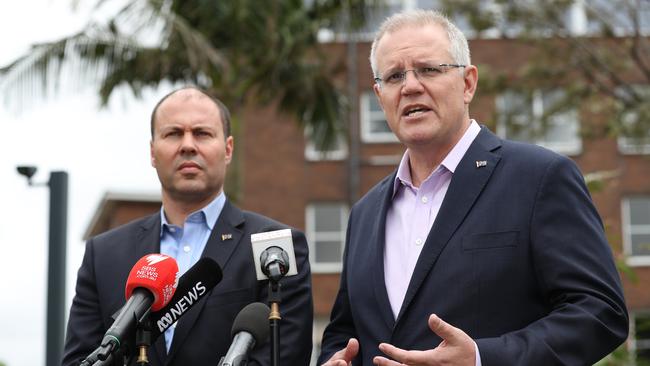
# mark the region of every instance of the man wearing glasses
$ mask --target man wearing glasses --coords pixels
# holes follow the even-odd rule
[[[468,107],[476,91],[478,71],[471,63],[466,37],[440,13],[421,10],[394,15],[383,23],[373,43],[370,58],[375,80],[374,90],[392,131],[407,148],[396,172],[384,179],[354,206],[350,215],[340,289],[323,340],[319,363],[327,366],[372,365],[592,365],[620,345],[628,335],[628,318],[619,277],[602,226],[578,168],[570,159],[536,146],[502,140],[470,118]]]

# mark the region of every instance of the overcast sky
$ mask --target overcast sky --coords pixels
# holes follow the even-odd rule
[[[108,108],[100,111],[95,85],[88,85],[76,90],[65,89],[61,95],[31,102],[23,111],[16,111],[15,102],[8,105],[0,101],[0,181],[0,241],[2,257],[0,272],[2,297],[0,303],[0,360],[10,366],[44,365],[45,345],[49,191],[47,187],[28,187],[25,178],[16,173],[17,165],[34,165],[39,168],[34,182],[46,182],[51,171],[63,170],[69,173],[69,194],[66,309],[70,307],[77,272],[84,251],[83,234],[106,191],[158,194],[158,182],[154,170],[149,164],[149,114],[158,98],[170,90],[169,86],[148,93],[142,101],[134,101],[127,91],[113,97]],[[3,1],[0,6],[0,67],[28,50],[30,44],[54,39],[80,29],[88,20],[88,9],[71,10],[72,0],[23,0],[19,1]]]

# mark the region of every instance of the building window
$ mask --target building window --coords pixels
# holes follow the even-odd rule
[[[579,123],[577,110],[573,108],[564,108],[562,104],[564,97],[564,92],[560,90],[545,91],[537,90],[532,93],[528,94],[509,91],[502,94],[496,99],[498,115],[497,133],[503,138],[537,144],[566,155],[576,155],[582,151],[582,143],[579,133]]]
[[[631,314],[631,322],[630,333],[632,336],[631,348],[632,352],[635,356],[636,362],[639,365],[643,364],[644,365],[650,363],[650,312],[644,313],[637,312]]]
[[[392,143],[399,142],[397,138],[392,132],[389,127],[382,110],[376,97],[372,91],[361,93],[360,107],[361,135],[363,142],[370,143]]]
[[[321,202],[309,204],[306,209],[306,230],[310,248],[310,259],[313,272],[339,272],[342,267],[342,259],[346,230],[348,214],[348,210],[347,205],[340,203],[329,203]]]
[[[306,129],[305,134],[306,139],[304,157],[309,161],[322,161],[343,160],[347,158],[348,154],[347,144],[344,136],[342,133],[338,133],[331,145],[325,149],[319,149],[316,143],[314,143],[310,137],[310,133],[308,129]]]
[[[618,107],[621,125],[621,129],[617,140],[619,151],[624,154],[650,154],[650,131],[647,127],[647,118],[649,117],[650,111],[647,105],[639,105],[640,109],[626,110],[622,103],[619,103]],[[645,98],[646,100],[650,99],[650,85],[631,85],[629,89],[620,88],[615,91],[620,100],[633,100],[638,97]],[[635,97],[634,93],[638,94]]]
[[[623,215],[623,229],[624,251],[628,258],[628,264],[633,265],[650,265],[650,196],[636,196],[623,199],[622,217]]]

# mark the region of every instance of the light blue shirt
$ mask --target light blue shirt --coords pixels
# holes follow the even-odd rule
[[[222,191],[213,201],[203,208],[188,215],[182,227],[171,224],[167,221],[164,211],[164,207],[161,208],[160,214],[161,220],[160,243],[160,252],[176,259],[179,269],[179,276],[184,274],[188,269],[199,260],[214,226],[225,204],[226,199],[225,195]],[[175,322],[171,327],[166,330],[164,335],[167,352],[169,352],[173,337],[176,324]]]

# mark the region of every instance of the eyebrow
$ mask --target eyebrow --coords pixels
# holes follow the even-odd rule
[[[414,66],[412,67],[418,68],[430,66],[437,66],[443,63],[443,62],[428,60],[415,60],[417,61],[413,61],[410,63]],[[384,72],[385,73],[392,73],[398,71],[402,71],[406,69],[403,65],[401,66],[388,67]]]

